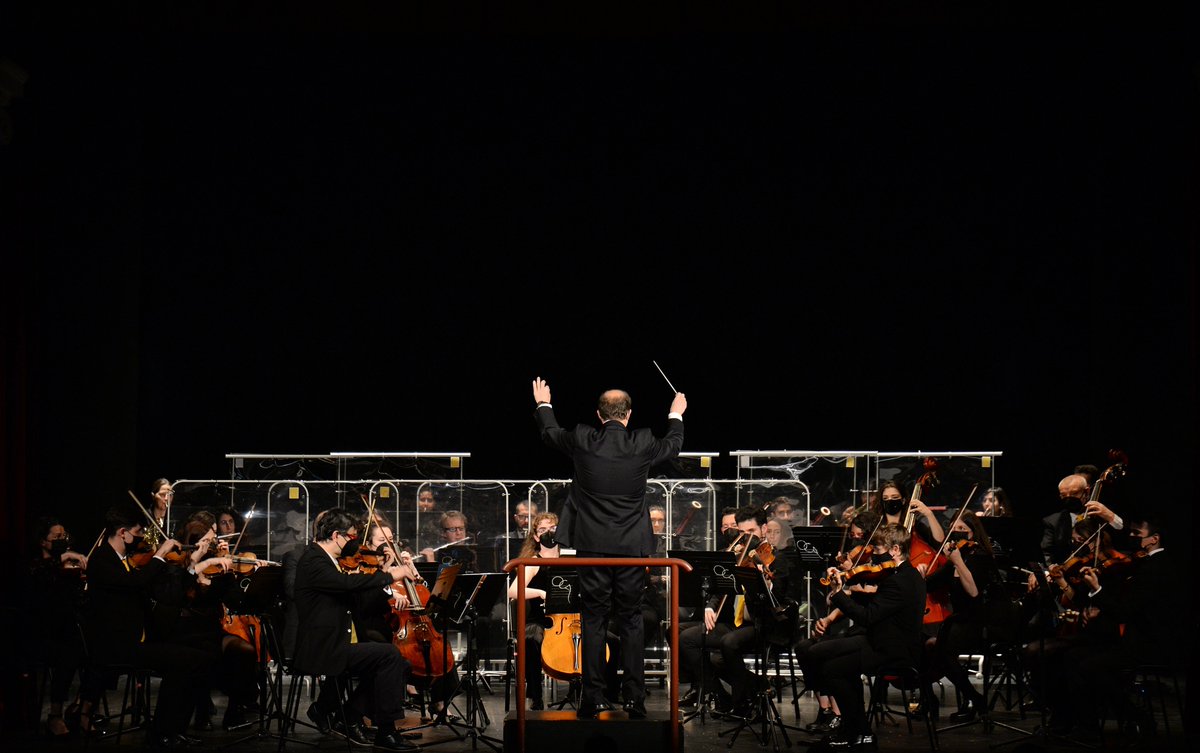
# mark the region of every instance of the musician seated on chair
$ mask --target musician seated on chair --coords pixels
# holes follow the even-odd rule
[[[360,640],[353,617],[355,597],[362,592],[382,589],[404,578],[405,570],[395,565],[367,574],[346,572],[338,559],[357,553],[360,521],[343,508],[335,508],[328,511],[317,524],[316,538],[304,551],[297,566],[294,590],[299,626],[292,669],[297,673],[322,676],[342,683],[349,678],[357,678],[349,706],[370,709],[369,715],[377,728],[374,747],[387,750],[411,750],[417,748],[400,737],[395,722],[404,717],[404,694],[409,665],[394,645]],[[339,710],[326,704],[330,693],[326,690],[308,710],[308,717],[323,731],[331,730],[331,719]]]
[[[680,652],[694,678],[700,678],[704,687],[717,693],[719,711],[724,704],[723,691],[717,680],[729,683],[732,714],[746,719],[754,715],[757,691],[766,690],[766,680],[747,667],[744,656],[759,652],[777,631],[790,632],[790,625],[782,626],[775,621],[775,612],[771,604],[749,604],[741,593],[731,597],[714,596],[705,610],[703,624],[689,629],[680,638]],[[751,566],[755,564],[750,552],[764,543],[764,525],[767,520],[767,512],[754,504],[737,509],[735,516],[737,529],[744,536],[736,551],[739,561]],[[783,593],[787,590],[781,579],[786,578],[786,573],[780,572],[775,579],[766,581],[768,588]],[[708,631],[704,637],[705,651],[701,650],[701,631]],[[719,661],[714,661],[711,652],[715,649],[719,654]]]

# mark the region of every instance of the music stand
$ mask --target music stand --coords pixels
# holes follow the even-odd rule
[[[546,590],[547,595],[544,601],[544,610],[547,617],[557,614],[580,614],[582,609],[582,600],[577,570],[573,568],[553,568],[549,581],[549,586]],[[576,702],[580,698],[582,690],[582,675],[581,677],[568,679],[568,691],[562,701],[550,705],[550,708],[562,709],[568,703],[577,708]],[[577,653],[580,668],[582,668],[581,654]],[[576,646],[576,652],[581,650]]]
[[[803,573],[804,589],[804,602],[807,614],[811,615],[817,613],[812,607],[812,581],[822,576],[827,568],[833,564],[837,552],[844,544],[845,536],[841,527],[811,526],[794,526],[792,530],[794,546],[798,554],[797,569],[789,572],[794,573]],[[805,617],[805,638],[811,638],[812,617]]]
[[[469,736],[474,751],[481,740],[499,753],[504,741],[480,733],[490,724],[478,690],[479,676],[476,653],[475,622],[479,614],[490,612],[502,592],[507,590],[507,577],[505,573],[458,573],[459,565],[450,565],[444,569],[430,594],[429,605],[432,612],[444,625],[451,621],[466,628],[466,656],[456,666],[463,666],[465,677],[460,681],[458,690],[465,691],[467,706],[464,726],[450,720],[448,713],[454,695],[446,699],[440,712],[429,726],[445,725],[455,730],[457,737],[423,744],[424,748]],[[465,730],[465,735],[457,734],[459,728]],[[482,725],[476,720],[482,716]]]
[[[259,719],[257,731],[224,745],[221,750],[254,738],[276,737],[316,747],[316,743],[285,736],[287,717],[282,705],[282,690],[283,654],[270,614],[279,611],[284,591],[284,567],[263,565],[238,581],[235,588],[230,590],[224,603],[233,614],[257,616],[262,629],[258,650]],[[271,718],[280,720],[280,735],[270,735],[268,731]],[[275,678],[271,679],[269,668],[269,656],[278,658]]]
[[[1044,556],[1040,543],[1041,528],[1021,519],[981,517],[990,539],[994,530],[998,536],[1004,536],[1008,539],[1002,542],[1008,551],[1008,564],[1022,563],[1023,568],[1034,575],[1037,586],[1038,653],[1037,660],[1039,665],[1038,680],[1039,684],[1038,701],[1041,720],[1033,732],[986,718],[985,728],[990,725],[1003,727],[1024,736],[1038,736],[1088,748],[1096,747],[1078,740],[1049,733],[1046,715],[1045,692],[1045,640],[1046,628],[1051,625],[1056,613],[1056,603],[1044,570]],[[992,745],[997,747],[1018,741],[1021,737]],[[984,712],[990,708],[990,702],[985,702]]]
[[[685,716],[681,723],[685,724],[698,716],[703,724],[705,720],[706,705],[705,674],[704,667],[708,665],[707,644],[708,631],[705,627],[703,613],[711,597],[735,594],[736,579],[734,573],[736,566],[736,555],[732,552],[705,552],[682,550],[671,550],[667,552],[668,557],[682,559],[693,566],[692,572],[680,571],[679,588],[679,604],[691,606],[700,611],[701,644],[700,648],[701,666],[699,675],[695,678],[697,703],[695,711]],[[719,679],[714,676],[712,681],[719,683]]]
[[[734,568],[736,587],[744,596],[746,609],[753,617],[756,641],[756,666],[765,669],[767,634],[773,611],[772,597],[763,573],[756,566]],[[792,745],[771,693],[762,692],[757,695],[758,720],[761,724],[761,730],[754,730],[754,713],[744,719],[735,727],[719,732],[717,737],[732,734],[729,744],[730,748],[743,729],[749,729],[761,746],[765,746],[769,736],[776,751],[779,747],[779,742],[775,737],[777,728],[787,748]]]

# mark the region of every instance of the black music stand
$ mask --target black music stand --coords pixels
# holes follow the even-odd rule
[[[797,569],[791,570],[794,591],[798,573],[802,573],[804,584],[805,637],[811,638],[812,615],[819,612],[812,607],[812,581],[821,577],[829,566],[834,564],[836,553],[844,545],[845,535],[841,527],[813,526],[794,526],[792,530],[793,538],[793,546],[797,552],[797,560],[792,563]]]
[[[765,575],[756,567],[735,567],[734,574],[737,588],[744,596],[746,609],[753,617],[756,634],[756,667],[766,668],[766,657],[767,633],[773,618],[774,606],[770,590],[765,581]],[[776,751],[780,748],[776,734],[781,735],[786,747],[791,747],[791,742],[786,732],[786,727],[780,715],[770,692],[759,692],[756,698],[756,713],[741,720],[737,726],[717,733],[719,737],[732,733],[729,743],[730,748],[742,730],[749,729],[761,746],[765,746],[770,738]],[[762,726],[758,731],[754,727],[756,722]]]
[[[701,672],[695,679],[697,704],[695,710],[683,718],[682,725],[697,717],[704,723],[706,712],[706,694],[703,668],[708,662],[707,636],[708,632],[704,625],[703,612],[711,597],[732,595],[736,593],[735,584],[736,555],[732,552],[703,552],[680,550],[667,551],[668,557],[681,559],[692,565],[692,572],[681,571],[679,582],[679,604],[695,607],[700,613],[701,645]],[[713,681],[719,683],[719,679],[714,676]]]
[[[456,690],[464,692],[466,699],[465,725],[450,719],[448,712],[454,696],[447,698],[437,716],[429,726],[445,725],[456,731],[456,737],[423,744],[424,748],[465,737],[472,740],[472,750],[477,749],[477,742],[482,741],[498,752],[502,750],[503,740],[481,734],[490,723],[479,694],[479,678],[475,628],[475,622],[480,614],[490,612],[503,592],[507,591],[507,577],[505,573],[457,573],[457,565],[451,565],[444,570],[431,593],[428,606],[434,615],[444,626],[450,622],[466,628],[466,656],[455,665],[464,667],[464,676]],[[466,734],[458,734],[460,727]]]
[[[572,568],[552,568],[544,608],[547,617],[557,614],[580,614],[582,609],[582,600],[577,570]],[[568,680],[568,690],[562,701],[552,704],[547,708],[560,709],[569,704],[576,709],[582,693],[582,675]],[[582,671],[582,648],[577,644],[574,649]]]
[[[229,591],[225,604],[233,614],[257,616],[262,629],[258,659],[259,717],[257,731],[220,747],[221,750],[255,738],[276,737],[316,747],[317,743],[286,736],[287,715],[284,711],[282,698],[283,652],[271,616],[282,612],[284,567],[263,565],[237,581],[236,587]],[[271,736],[268,731],[271,719],[280,720],[280,734]],[[275,677],[270,677],[269,656],[276,656],[277,666]]]
[[[1014,563],[1023,563],[1025,569],[1033,575],[1037,585],[1036,596],[1038,632],[1038,681],[1040,686],[1037,693],[1040,718],[1038,726],[1031,732],[1012,725],[1003,724],[987,718],[984,727],[999,726],[1021,734],[1019,737],[991,745],[997,747],[1019,741],[1024,737],[1032,736],[1087,748],[1097,747],[1079,740],[1049,733],[1045,688],[1045,642],[1046,630],[1056,620],[1057,606],[1044,570],[1044,557],[1040,543],[1041,527],[1030,525],[1031,521],[1008,518],[981,518],[990,537],[993,529],[1008,528],[1009,540],[1005,542],[1010,566]],[[1000,520],[1012,522],[997,525]],[[991,704],[985,700],[985,711]]]

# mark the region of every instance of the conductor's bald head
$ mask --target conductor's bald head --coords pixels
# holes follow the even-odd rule
[[[624,422],[628,420],[631,409],[631,398],[627,392],[617,389],[604,391],[599,398],[597,412],[602,421],[616,420]]]

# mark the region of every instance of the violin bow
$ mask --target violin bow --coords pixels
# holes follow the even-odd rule
[[[245,516],[241,531],[239,531],[230,551],[231,556],[236,553],[246,529],[255,509],[257,503],[257,499],[252,505],[250,509]]]
[[[101,532],[92,546],[89,550],[86,556],[90,558],[103,539],[107,531],[107,528],[103,528]]]
[[[157,523],[147,509],[142,504],[135,494],[130,490],[126,490],[137,506],[143,513],[149,523],[158,533],[162,540],[165,540],[172,537],[167,535]]]
[[[950,524],[950,529],[961,520],[978,488],[978,482],[973,487],[966,500],[961,507]],[[948,530],[939,549],[935,554],[930,563],[929,567],[925,572],[926,577],[937,561],[939,557],[944,555],[950,540]]]

